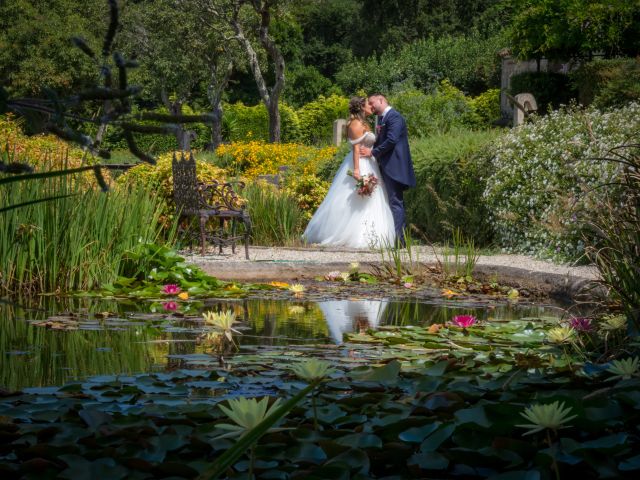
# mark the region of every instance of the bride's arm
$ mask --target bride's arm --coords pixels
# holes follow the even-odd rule
[[[352,121],[349,125],[348,131],[348,135],[349,139],[360,139],[364,134],[366,130],[362,124],[358,121]],[[353,163],[354,161],[353,175],[355,179],[359,179],[360,177],[359,163],[360,159],[360,142],[355,143],[351,142],[353,151]]]

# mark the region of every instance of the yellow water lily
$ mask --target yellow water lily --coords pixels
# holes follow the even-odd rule
[[[306,288],[301,284],[293,284],[289,286],[288,289],[295,294],[301,294],[306,291]]]
[[[330,368],[330,362],[320,360],[315,358],[311,358],[303,362],[298,363],[291,366],[291,369],[295,375],[302,379],[310,382],[315,380],[324,378],[337,370]]]
[[[189,298],[189,294],[186,292],[182,292],[178,294],[178,298],[180,298],[182,300],[187,300]]]
[[[203,313],[204,322],[215,329],[222,331],[229,341],[232,341],[232,332],[242,334],[231,326],[236,322],[236,316],[234,312],[230,310],[223,312],[216,312],[210,311]]]
[[[568,416],[571,412],[571,407],[564,408],[564,403],[557,401],[553,403],[544,405],[540,404],[533,405],[521,412],[521,416],[530,421],[532,424],[524,424],[515,426],[528,429],[530,430],[523,435],[529,435],[547,429],[555,430],[559,428],[567,427],[566,423],[578,416],[574,415]]]
[[[630,379],[634,376],[640,375],[640,357],[632,357],[621,360],[613,360],[607,370],[615,375],[609,379],[611,380],[619,379],[626,380]]]
[[[557,327],[550,329],[547,333],[547,338],[550,342],[559,344],[567,342],[574,336],[575,330],[569,326],[563,326],[561,327]]]
[[[268,408],[269,397],[263,397],[259,402],[254,398],[248,399],[244,397],[238,397],[233,399],[228,400],[228,408],[220,404],[219,407],[235,425],[227,424],[219,424],[215,427],[230,431],[232,435],[243,435],[257,426],[267,417],[280,406],[281,400],[279,398]]]

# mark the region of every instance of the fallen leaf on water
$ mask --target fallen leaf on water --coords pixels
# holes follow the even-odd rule
[[[288,288],[289,286],[289,284],[285,282],[272,281],[269,285],[280,288]]]

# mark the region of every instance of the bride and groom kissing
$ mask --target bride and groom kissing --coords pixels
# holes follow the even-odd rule
[[[314,214],[303,235],[305,242],[327,246],[345,246],[355,248],[377,247],[387,245],[405,245],[404,233],[406,222],[403,196],[405,189],[416,186],[416,181],[409,148],[406,122],[400,113],[389,105],[385,95],[374,94],[367,97],[353,97],[349,103],[348,138],[352,148],[343,161],[322,203]],[[369,127],[368,116],[376,113],[375,134]],[[378,188],[374,188],[376,181],[370,182],[373,178],[378,179]],[[364,185],[369,187],[357,189]]]

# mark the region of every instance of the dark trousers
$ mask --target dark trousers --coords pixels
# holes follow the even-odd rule
[[[396,181],[381,171],[382,177],[385,185],[394,222],[396,237],[396,241],[400,243],[400,245],[405,246],[404,230],[406,226],[406,217],[403,198],[403,194],[406,186]]]

